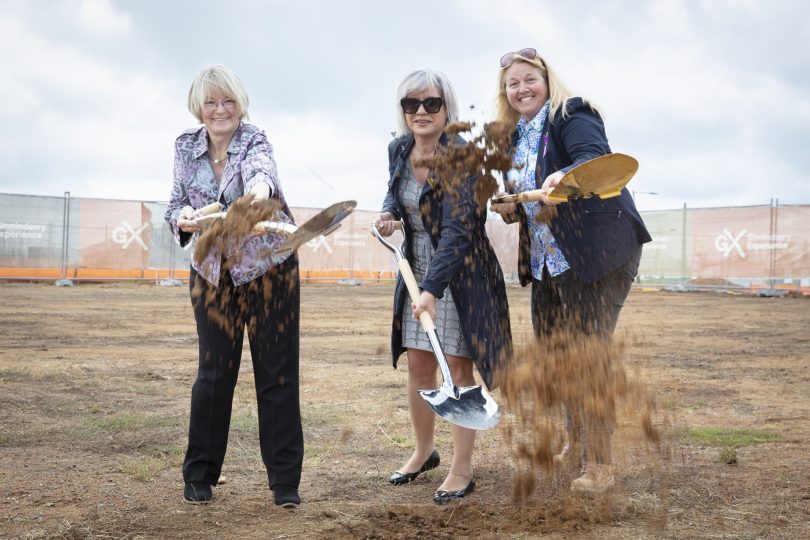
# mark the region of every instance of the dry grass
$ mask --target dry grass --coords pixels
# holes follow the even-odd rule
[[[649,424],[660,432],[659,441],[649,441],[631,407],[619,407],[614,445],[618,487],[609,497],[590,499],[571,498],[568,490],[574,469],[535,473],[536,486],[522,506],[513,503],[511,482],[519,467],[499,429],[479,434],[474,462],[479,489],[461,504],[437,507],[430,496],[447,472],[451,455],[450,431],[445,423],[436,424],[437,442],[443,465],[402,489],[389,486],[386,477],[407,459],[413,442],[403,390],[405,365],[394,371],[383,343],[390,328],[390,288],[303,287],[301,393],[306,445],[301,510],[291,513],[273,509],[259,450],[250,354],[243,355],[225,470],[229,482],[215,488],[215,503],[204,509],[182,504],[180,466],[185,445],[189,394],[196,367],[196,343],[187,290],[131,286],[79,286],[67,291],[35,285],[3,286],[5,309],[29,314],[8,319],[0,340],[0,537],[64,539],[117,538],[371,538],[532,538],[541,535],[553,538],[810,538],[810,469],[806,450],[810,442],[810,337],[810,312],[804,299],[765,299],[698,294],[632,293],[621,318],[620,332],[627,345],[627,376],[644,383],[657,405]],[[509,288],[513,325],[520,346],[530,332],[527,291]],[[718,455],[725,448],[734,448],[738,465],[729,468]],[[352,320],[334,315],[337,304],[354,314]],[[505,407],[504,393],[496,391],[493,396]]]

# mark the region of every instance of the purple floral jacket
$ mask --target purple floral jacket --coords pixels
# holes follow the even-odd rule
[[[270,185],[271,196],[281,201],[282,211],[273,220],[293,224],[293,218],[284,198],[278,177],[271,144],[267,140],[265,133],[255,126],[242,122],[235,132],[227,151],[228,160],[219,185],[208,159],[208,141],[206,126],[186,130],[176,139],[174,165],[174,180],[168,207],[165,214],[165,219],[178,242],[184,247],[193,238],[192,234],[180,230],[176,224],[181,209],[187,205],[197,209],[219,200],[227,209],[233,201],[246,194],[260,181]],[[229,269],[234,285],[238,286],[249,282],[263,275],[270,267],[282,263],[287,257],[266,256],[285,239],[275,233],[253,235],[239,246],[233,246],[224,253],[210,253],[200,266],[192,263],[193,268],[211,284],[217,286],[223,260],[240,253],[239,264],[234,264]]]

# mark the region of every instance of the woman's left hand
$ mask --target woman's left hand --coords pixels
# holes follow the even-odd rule
[[[558,171],[546,177],[545,181],[543,182],[542,189],[545,193],[542,199],[543,204],[548,205],[557,205],[563,201],[549,199],[548,196],[560,182],[565,173],[562,171]]]
[[[418,319],[423,312],[427,311],[433,321],[435,321],[435,312],[436,300],[434,295],[427,291],[422,291],[418,303],[412,303],[412,311],[414,319]]]

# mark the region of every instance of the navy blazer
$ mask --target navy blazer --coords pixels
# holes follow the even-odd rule
[[[640,254],[641,245],[652,240],[627,189],[623,187],[620,196],[606,199],[595,197],[575,200],[557,205],[557,216],[549,222],[549,227],[571,269],[580,280],[591,283],[599,280]],[[575,166],[597,157],[611,153],[602,119],[582,98],[573,97],[566,104],[568,114],[563,120],[562,109],[546,123],[541,140],[547,140],[544,157],[538,157],[536,167],[536,184],[539,189],[546,177],[560,170],[566,172]],[[516,218],[520,223],[518,270],[520,282],[524,286],[532,281],[530,258],[531,241],[526,214],[521,204],[516,204]],[[517,141],[518,133],[515,129],[512,141],[513,146]]]
[[[435,251],[420,287],[440,299],[449,285],[456,304],[464,336],[473,360],[487,387],[493,388],[493,374],[512,357],[512,342],[507,299],[502,270],[487,236],[485,226],[487,212],[476,204],[474,196],[475,178],[471,178],[450,189],[439,179],[424,184],[419,200],[423,224],[429,235]],[[414,144],[414,135],[406,135],[389,143],[389,184],[382,211],[392,213],[396,219],[401,220],[405,214],[399,195],[400,177]],[[402,343],[402,315],[411,304],[403,278],[399,274],[395,288],[391,343],[394,368],[399,357],[405,350]],[[406,242],[402,252],[410,262],[412,233],[407,220],[403,220]],[[456,137],[453,144],[465,144],[462,138]],[[443,134],[439,144],[447,145],[447,137]]]

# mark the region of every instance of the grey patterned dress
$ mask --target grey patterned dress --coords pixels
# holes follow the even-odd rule
[[[414,176],[409,160],[407,160],[399,185],[399,196],[406,213],[404,217],[408,222],[411,232],[411,267],[418,283],[424,278],[434,251],[430,238],[422,223],[419,201],[422,186]],[[436,299],[436,332],[445,354],[466,357],[471,356],[465,341],[456,306],[449,287],[444,292],[443,299]],[[410,306],[410,298],[406,297],[406,305],[403,311],[402,338],[404,347],[432,351],[428,338],[419,321],[413,318]]]

